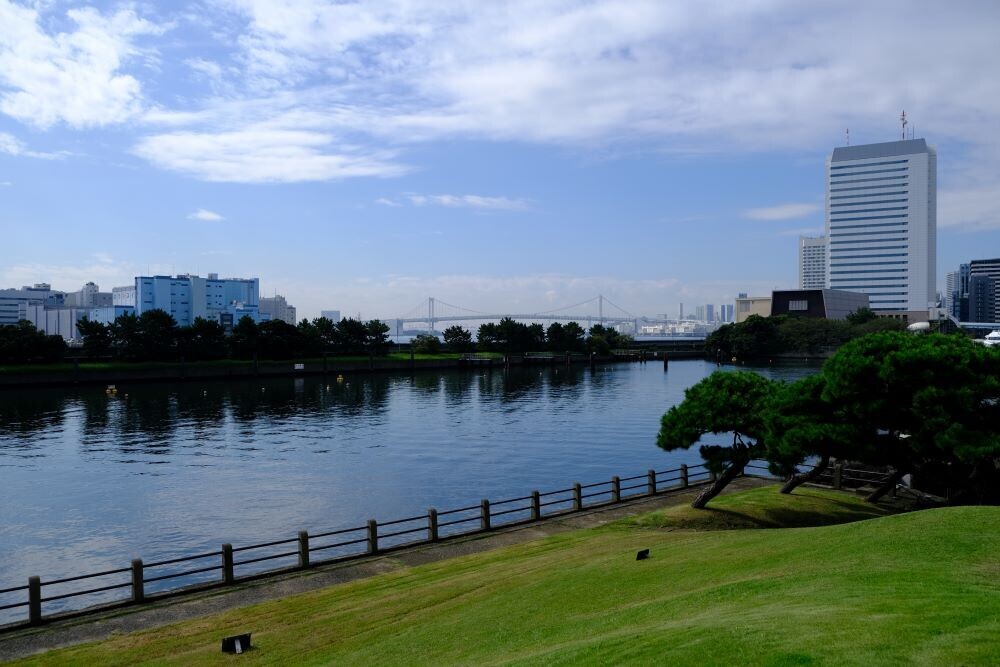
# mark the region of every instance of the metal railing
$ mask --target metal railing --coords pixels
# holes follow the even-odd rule
[[[427,544],[563,515],[704,484],[716,479],[703,463],[660,471],[650,470],[644,474],[585,484],[575,483],[571,487],[495,501],[483,499],[479,504],[441,511],[431,508],[424,514],[382,522],[371,519],[363,526],[310,533],[302,530],[294,537],[235,547],[227,542],[219,550],[147,562],[137,558],[127,567],[45,581],[37,576],[29,577],[28,584],[0,589],[0,611],[27,608],[26,619],[0,627],[7,629],[40,624],[48,620],[161,599],[187,592],[208,589],[326,564],[347,561],[415,545]],[[70,601],[97,597],[95,603],[70,609]],[[11,602],[4,601],[18,595],[22,599]],[[115,591],[126,591],[128,595],[116,596]],[[56,609],[45,615],[44,606]]]

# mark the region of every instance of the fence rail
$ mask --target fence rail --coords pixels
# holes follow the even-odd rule
[[[546,492],[533,491],[530,495],[494,501],[484,499],[478,504],[441,511],[431,508],[426,514],[382,522],[370,519],[365,526],[344,528],[310,534],[302,530],[294,537],[238,546],[223,543],[220,550],[147,562],[137,559],[126,567],[44,581],[38,576],[29,577],[28,584],[0,589],[0,611],[27,607],[27,619],[0,627],[7,629],[40,624],[48,620],[126,605],[143,603],[191,591],[208,589],[324,564],[351,560],[405,547],[489,531],[500,527],[511,526],[705,484],[716,478],[702,463],[660,471],[650,470],[644,474],[584,484]],[[69,610],[64,607],[44,615],[43,604],[98,595],[104,596],[88,606]],[[263,570],[253,566],[284,559],[290,562],[286,565]],[[80,590],[60,590],[65,584],[86,582]],[[129,589],[129,595],[107,597],[107,592]],[[26,593],[28,599],[8,600],[12,595]],[[158,584],[155,591],[147,591],[147,584]]]

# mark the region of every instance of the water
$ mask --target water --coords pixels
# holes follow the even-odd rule
[[[433,372],[346,377],[343,383],[320,378],[120,386],[113,397],[99,387],[0,392],[0,588],[23,584],[31,574],[44,580],[128,566],[131,558],[154,560],[218,549],[222,541],[238,545],[296,536],[298,529],[314,532],[363,525],[368,518],[387,520],[423,514],[429,506],[444,509],[553,489],[700,462],[696,451],[667,453],[654,446],[661,414],[683,398],[683,390],[716,368],[701,360],[673,361],[667,374],[658,363],[544,369]],[[760,373],[787,380],[813,372],[807,366],[760,369]],[[24,610],[0,611],[0,623],[24,617]],[[0,599],[0,605],[24,599],[19,593]],[[62,604],[49,603],[46,614]]]

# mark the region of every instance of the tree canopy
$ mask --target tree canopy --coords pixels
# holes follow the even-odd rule
[[[710,471],[717,474],[717,480],[692,503],[696,507],[702,507],[725,487],[730,481],[741,473],[748,462],[766,454],[766,435],[765,414],[779,384],[751,371],[723,372],[718,371],[686,390],[684,402],[670,408],[662,418],[657,440],[658,446],[668,451],[690,448],[708,434],[732,434],[731,443],[721,444],[713,442],[700,444],[700,453]]]
[[[949,471],[950,483],[978,500],[998,495],[1000,448],[1000,351],[977,344],[962,335],[922,334],[894,331],[869,334],[844,344],[818,374],[790,383],[776,383],[750,372],[717,372],[687,390],[683,403],[671,408],[662,418],[657,444],[667,450],[688,448],[708,434],[733,433],[732,444],[702,444],[701,453],[709,469],[722,475],[706,493],[710,498],[739,473],[751,458],[765,458],[775,474],[792,475],[799,464],[814,458],[820,461],[811,474],[792,476],[785,491],[818,474],[831,458],[891,468],[893,473],[868,499],[876,501],[909,473]],[[704,506],[705,499],[700,497],[695,506]]]

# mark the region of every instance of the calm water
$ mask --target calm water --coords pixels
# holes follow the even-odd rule
[[[699,462],[697,451],[667,454],[654,445],[660,415],[683,397],[683,390],[715,369],[714,365],[696,360],[672,362],[668,373],[657,363],[533,370],[457,372],[347,377],[343,384],[315,378],[120,386],[117,396],[106,396],[103,387],[0,392],[0,588],[23,584],[33,573],[47,579],[126,566],[133,557],[151,560],[218,549],[220,543],[244,544],[294,536],[297,530],[328,530],[420,514],[429,507],[450,508],[556,488]],[[812,372],[808,367],[760,369],[770,377],[793,378]],[[10,612],[0,612],[0,622],[11,620]]]

